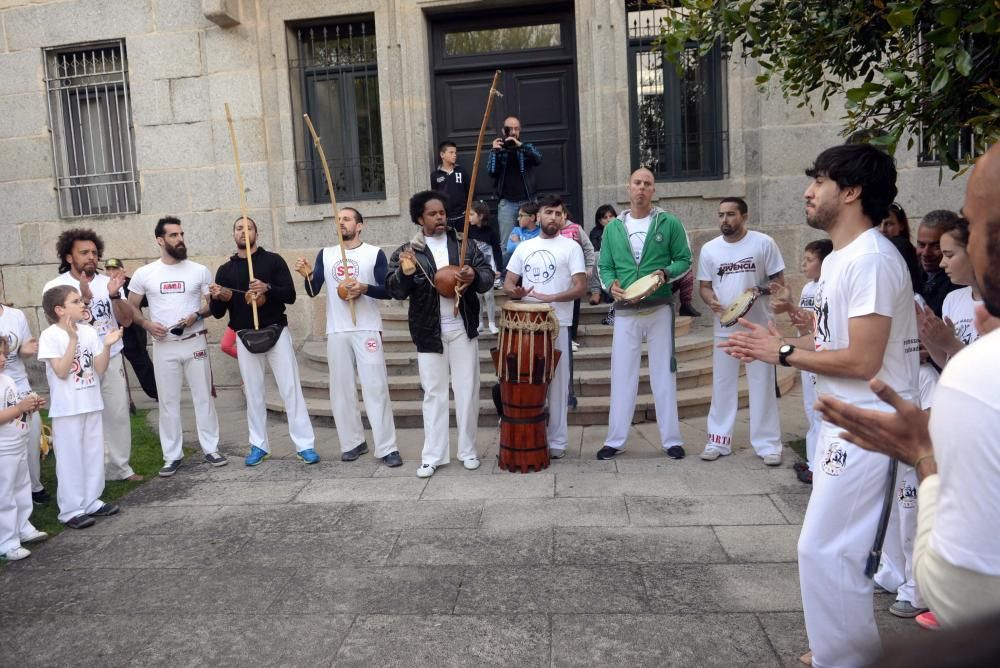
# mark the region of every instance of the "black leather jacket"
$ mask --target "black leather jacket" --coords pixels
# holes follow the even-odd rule
[[[444,353],[441,339],[439,295],[433,284],[433,277],[437,270],[432,253],[427,249],[422,229],[412,239],[395,250],[390,258],[386,279],[386,289],[393,298],[401,300],[409,298],[408,321],[411,337],[419,353]],[[493,288],[495,275],[486,258],[478,249],[475,243],[471,241],[467,244],[465,262],[475,271],[476,277],[459,302],[459,309],[468,337],[472,339],[478,337],[479,315],[479,301],[475,293],[484,293]],[[408,249],[413,252],[419,265],[417,271],[411,276],[406,276],[399,267],[399,254]],[[446,232],[448,240],[449,263],[457,266],[460,249],[460,241],[455,230],[448,228]]]

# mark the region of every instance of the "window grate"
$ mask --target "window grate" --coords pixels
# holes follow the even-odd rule
[[[129,98],[128,74],[123,41],[85,47],[68,47],[46,50],[46,90],[56,172],[56,186],[60,217],[67,218],[135,213],[139,211],[138,181],[135,160],[132,119]]]
[[[318,133],[327,157],[337,196],[342,199],[375,199],[385,196],[385,178],[378,85],[377,56],[374,22],[369,19],[292,27],[295,51],[290,62],[293,93],[292,97],[293,117],[300,120],[303,113],[308,113]],[[295,125],[297,152],[296,173],[299,201],[312,203],[330,202],[322,165],[310,138],[297,121]]]

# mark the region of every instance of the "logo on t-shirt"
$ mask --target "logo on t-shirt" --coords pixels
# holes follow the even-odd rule
[[[345,269],[342,260],[338,260],[334,265],[333,272],[334,279],[339,283],[343,282],[349,278],[356,279],[359,274],[360,267],[358,262],[352,258],[348,258],[348,263],[347,274],[345,277]]]
[[[97,377],[94,367],[94,354],[88,349],[83,349],[78,343],[71,371],[71,376],[74,389],[79,390],[87,389],[96,385]]]
[[[904,482],[897,491],[897,497],[900,507],[910,509],[916,507],[917,503],[917,490],[913,485],[908,482]]]
[[[636,260],[639,261],[644,247],[647,235],[647,231],[640,231],[638,232],[633,232],[629,234],[629,239],[633,250],[633,254]],[[640,249],[637,252],[636,249]]]
[[[813,300],[813,308],[815,312],[815,324],[814,339],[817,349],[822,349],[821,344],[829,343],[831,340],[831,335],[829,325],[829,304],[824,294],[824,285],[822,282],[818,284]]]
[[[529,254],[524,263],[524,277],[537,285],[545,284],[554,278],[556,271],[556,260],[554,255],[551,251],[544,249],[540,249]]]
[[[841,441],[833,441],[827,448],[823,462],[822,467],[827,474],[834,477],[839,476],[846,468],[848,454]]]
[[[20,342],[19,336],[15,332],[11,331],[5,334],[8,344],[8,350],[7,361],[8,365],[16,361],[19,350]]]
[[[968,345],[974,341],[977,335],[977,331],[974,327],[972,318],[964,318],[953,323],[956,337],[961,340],[963,344]]]
[[[374,353],[378,351],[378,341],[374,338],[368,338],[365,343],[368,352]]]
[[[802,296],[800,300],[800,307],[804,309],[814,309],[815,301],[813,297],[809,296]]]
[[[720,279],[724,279],[727,274],[748,273],[756,273],[757,269],[755,260],[753,256],[751,256],[732,262],[721,263],[716,274]]]
[[[109,298],[92,302],[90,309],[93,317],[93,323],[99,334],[103,336],[110,332],[112,328],[112,309]]]
[[[3,408],[6,409],[16,406],[23,397],[12,387],[6,387],[3,396]],[[13,420],[15,428],[19,431],[25,431],[27,428],[29,417],[27,413],[22,413]]]
[[[183,281],[160,282],[160,294],[182,294],[186,292],[185,282]]]

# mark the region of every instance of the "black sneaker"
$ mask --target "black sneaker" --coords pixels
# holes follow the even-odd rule
[[[40,491],[31,493],[33,503],[40,505],[47,503],[51,501],[51,497],[48,492],[44,489],[40,490]]]
[[[104,503],[99,509],[89,514],[94,517],[105,517],[117,514],[120,510],[120,507],[116,504],[108,503]]]
[[[679,310],[679,315],[684,316],[695,317],[700,317],[701,313],[694,308],[691,304],[682,304]]]
[[[172,477],[181,466],[183,461],[182,459],[178,459],[166,464],[159,470],[158,475],[161,477]]]
[[[403,461],[398,451],[393,451],[387,455],[382,458],[384,464],[389,467],[398,467],[403,465]]]
[[[348,451],[342,453],[341,460],[345,462],[349,462],[357,460],[362,455],[369,451],[366,442],[365,442]]]
[[[95,524],[94,518],[87,514],[82,514],[76,516],[65,522],[66,526],[73,529],[83,529],[91,526]]]
[[[673,459],[683,459],[686,455],[685,451],[683,447],[678,445],[674,445],[676,446],[671,446],[665,450],[667,456]]]
[[[214,467],[219,467],[224,466],[229,462],[220,452],[216,451],[217,452],[205,454],[203,459]]]
[[[596,456],[598,460],[609,460],[620,454],[621,450],[608,446],[604,446],[598,451]]]

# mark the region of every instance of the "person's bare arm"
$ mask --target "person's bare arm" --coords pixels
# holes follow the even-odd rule
[[[815,351],[798,347],[786,358],[789,364],[799,369],[827,376],[868,380],[874,377],[881,369],[891,326],[891,317],[873,313],[848,319],[849,346],[843,349]],[[720,344],[729,354],[746,361],[758,360],[773,364],[778,364],[778,350],[784,342],[771,322],[769,329],[742,319],[739,323],[749,330],[731,333],[728,339]]]
[[[164,325],[145,318],[141,311],[141,306],[143,295],[131,291],[128,297],[128,304],[132,310],[133,318],[133,323],[138,325],[144,329],[155,338],[161,339],[167,335],[168,331]]]
[[[58,325],[68,332],[69,338],[66,349],[61,357],[46,360],[52,365],[54,373],[61,379],[66,379],[73,367],[78,340],[78,337],[75,325],[68,317],[64,316]]]
[[[123,332],[122,327],[110,332],[104,337],[103,346],[101,352],[95,356],[94,361],[95,369],[98,374],[103,375],[106,371],[109,364],[110,356],[110,351],[113,345],[121,339]]]
[[[570,289],[557,293],[542,293],[533,290],[531,293],[532,298],[544,303],[567,302],[571,302],[586,295],[587,279],[586,273],[579,273],[572,276],[572,285]]]
[[[703,302],[716,314],[720,314],[724,309],[714,292],[711,281],[699,281],[699,294]]]

